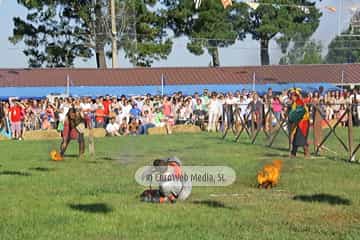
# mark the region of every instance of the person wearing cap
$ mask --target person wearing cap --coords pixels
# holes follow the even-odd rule
[[[296,156],[298,148],[303,146],[304,152],[305,157],[309,157],[309,147],[307,139],[308,138],[310,122],[310,115],[307,107],[304,103],[299,89],[291,89],[291,99],[292,101],[288,117],[290,128],[290,137],[292,145],[291,156],[294,157]]]

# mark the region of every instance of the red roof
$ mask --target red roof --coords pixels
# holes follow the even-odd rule
[[[0,87],[39,86],[65,86],[68,75],[73,85],[78,86],[126,86],[149,85],[158,85],[161,80],[161,76],[164,75],[167,85],[198,84],[247,84],[252,83],[254,72],[258,84],[265,83],[317,83],[341,83],[341,79],[342,71],[344,71],[344,83],[360,83],[360,64],[340,64],[336,65],[291,65],[269,66],[241,67],[220,67],[216,68],[198,67],[166,68],[140,68],[118,69],[0,69]]]

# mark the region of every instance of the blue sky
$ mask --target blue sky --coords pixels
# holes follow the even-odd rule
[[[27,67],[27,60],[23,53],[24,45],[22,44],[13,45],[8,41],[8,37],[12,35],[13,24],[12,17],[19,16],[25,19],[26,13],[26,9],[17,4],[17,0],[0,0],[0,68],[20,68]],[[360,0],[323,0],[319,5],[323,11],[323,16],[318,30],[314,33],[313,38],[322,42],[326,47],[333,37],[337,35],[339,27],[338,20],[341,15],[340,28],[343,29],[348,25],[351,15],[349,10],[355,3],[359,3]],[[247,39],[227,48],[220,49],[220,60],[222,66],[260,65],[259,48],[259,43],[248,37]],[[171,54],[167,60],[160,61],[153,64],[154,67],[190,66],[208,66],[210,62],[210,57],[206,54],[199,56],[195,56],[188,52],[186,48],[186,38],[179,38],[174,42],[174,46]],[[272,42],[270,48],[271,60],[271,64],[277,64],[281,56],[281,52],[276,44]],[[90,59],[85,62],[81,59],[77,59],[75,67],[96,67],[95,59]],[[119,62],[122,67],[132,67],[130,63],[123,57],[123,53],[120,53],[120,57]],[[335,14],[323,9],[323,6],[333,6],[339,8]],[[343,11],[339,11],[340,1],[343,1]],[[111,66],[110,61],[107,66]]]

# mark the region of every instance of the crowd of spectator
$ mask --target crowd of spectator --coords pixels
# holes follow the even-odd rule
[[[134,96],[130,97],[122,96],[107,96],[94,98],[88,97],[75,98],[71,97],[36,100],[11,98],[6,101],[0,102],[0,134],[11,133],[12,138],[21,140],[25,131],[54,129],[61,131],[63,127],[63,123],[70,108],[75,108],[90,120],[88,124],[96,128],[104,128],[108,136],[135,135],[146,134],[151,127],[165,127],[168,134],[172,134],[172,126],[178,124],[196,124],[206,131],[218,131],[225,128],[229,112],[237,111],[241,119],[248,121],[255,117],[257,123],[265,122],[264,115],[270,107],[273,112],[273,122],[278,121],[286,116],[287,106],[290,100],[288,91],[275,92],[270,88],[265,94],[259,95],[258,93],[245,90],[225,93],[210,92],[205,89],[201,94],[197,93],[190,96],[186,96],[179,92],[166,96],[154,95]],[[318,104],[325,119],[331,120],[340,118],[344,113],[348,104],[352,104],[352,110],[355,126],[360,124],[360,89],[354,90],[340,90],[324,92],[321,87],[317,91],[306,93],[304,100],[306,104]],[[342,125],[346,126],[348,118],[342,117]]]

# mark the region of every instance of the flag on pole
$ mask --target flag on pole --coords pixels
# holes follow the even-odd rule
[[[329,10],[331,12],[336,12],[337,11],[336,7],[330,6],[325,6],[325,9]]]
[[[222,3],[225,10],[228,6],[232,6],[232,0],[221,0]]]

